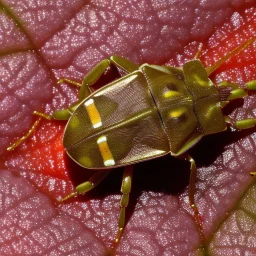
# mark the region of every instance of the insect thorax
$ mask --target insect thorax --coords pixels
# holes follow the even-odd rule
[[[142,68],[157,106],[170,143],[170,150],[173,155],[180,155],[191,147],[206,135],[220,132],[226,130],[226,123],[220,105],[219,92],[208,77],[205,69],[199,60],[195,60],[185,63],[183,68],[167,67],[163,67],[151,65],[144,65]]]

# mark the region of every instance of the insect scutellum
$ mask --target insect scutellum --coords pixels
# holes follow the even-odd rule
[[[122,196],[120,204],[120,214],[118,224],[118,231],[115,241],[116,245],[120,240],[125,224],[125,210],[128,205],[133,173],[132,164],[168,154],[189,161],[190,165],[189,201],[200,226],[199,215],[194,198],[196,174],[196,164],[193,158],[186,151],[193,146],[204,136],[226,130],[227,124],[236,129],[247,129],[256,126],[256,119],[252,118],[241,120],[232,120],[228,117],[223,115],[222,110],[230,101],[247,96],[247,90],[256,90],[256,80],[248,82],[241,89],[237,84],[225,81],[215,86],[209,78],[210,74],[229,58],[243,49],[255,40],[255,36],[239,46],[222,58],[212,66],[205,68],[199,60],[193,60],[186,63],[180,68],[144,64],[139,66],[119,56],[113,56],[97,64],[84,78],[82,84],[65,78],[59,80],[60,83],[66,82],[79,87],[78,101],[74,103],[67,109],[56,111],[51,116],[35,111],[34,114],[40,117],[26,134],[7,149],[12,150],[25,140],[36,128],[41,118],[63,120],[68,120],[64,135],[63,143],[70,158],[85,168],[98,169],[89,180],[77,186],[73,192],[60,200],[62,202],[77,195],[82,194],[94,188],[111,172],[111,168],[115,167],[124,166],[124,171],[121,188]],[[111,64],[122,70],[125,75],[100,89],[93,92],[92,86],[104,73]]]

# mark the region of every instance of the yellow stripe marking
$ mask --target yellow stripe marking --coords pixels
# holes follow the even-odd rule
[[[106,166],[111,166],[115,165],[115,163],[114,159],[107,142],[107,138],[106,136],[102,136],[98,138],[97,142],[99,146],[100,152],[104,162],[105,167]]]
[[[172,91],[167,91],[163,93],[164,98],[168,98],[180,96],[180,93],[176,91],[170,90]]]
[[[97,128],[101,126],[102,126],[101,117],[98,111],[97,107],[96,107],[93,99],[90,99],[84,103],[84,105],[87,111],[91,122],[93,126],[93,128]]]
[[[172,118],[176,118],[181,116],[182,115],[186,112],[186,109],[183,107],[180,108],[169,112],[169,116]]]
[[[195,74],[193,74],[193,77],[200,86],[209,86],[207,82],[207,81],[201,79],[200,76],[199,76]]]

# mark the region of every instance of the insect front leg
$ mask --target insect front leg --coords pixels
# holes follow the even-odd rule
[[[240,130],[252,128],[256,126],[256,118],[251,118],[239,120],[234,121],[229,118],[227,122],[228,122],[230,126],[237,130]]]
[[[256,80],[252,80],[252,81],[246,83],[244,87],[246,89],[243,89],[239,88],[239,85],[232,83],[230,83],[225,81],[219,84],[218,87],[220,91],[220,98],[223,97],[223,93],[224,95],[224,99],[222,99],[221,103],[223,108],[224,107],[232,100],[240,98],[247,96],[247,91],[254,90],[256,90]],[[256,118],[250,118],[238,120],[232,120],[229,116],[225,116],[226,123],[236,130],[242,130],[252,128],[256,126]],[[233,89],[231,90],[226,90],[227,94],[225,97],[225,91],[228,87]],[[256,172],[251,172],[250,174],[254,176],[256,176]]]
[[[248,96],[247,91],[252,90],[256,90],[256,80],[252,80],[254,81],[247,82],[244,87],[246,88],[242,89],[244,88],[239,88],[239,85],[234,83],[227,82],[225,81],[219,84],[218,86],[220,93],[221,103],[224,108],[230,101]],[[239,120],[233,120],[231,119],[227,116],[225,116],[226,121],[229,125],[235,129],[239,130],[248,129],[253,127],[256,126],[256,118],[251,118]]]
[[[236,130],[242,130],[251,128],[256,127],[256,118],[250,118],[238,120],[233,120],[226,116],[225,115],[226,121],[230,126]],[[256,176],[256,172],[250,172],[251,175]]]

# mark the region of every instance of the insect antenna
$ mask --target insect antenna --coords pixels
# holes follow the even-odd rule
[[[206,69],[208,76],[219,67],[227,60],[233,56],[234,55],[238,53],[249,46],[252,43],[256,40],[256,36],[255,36],[250,39],[246,41],[242,44],[237,47],[231,51],[229,52],[223,57],[213,65],[209,67],[206,68]]]

